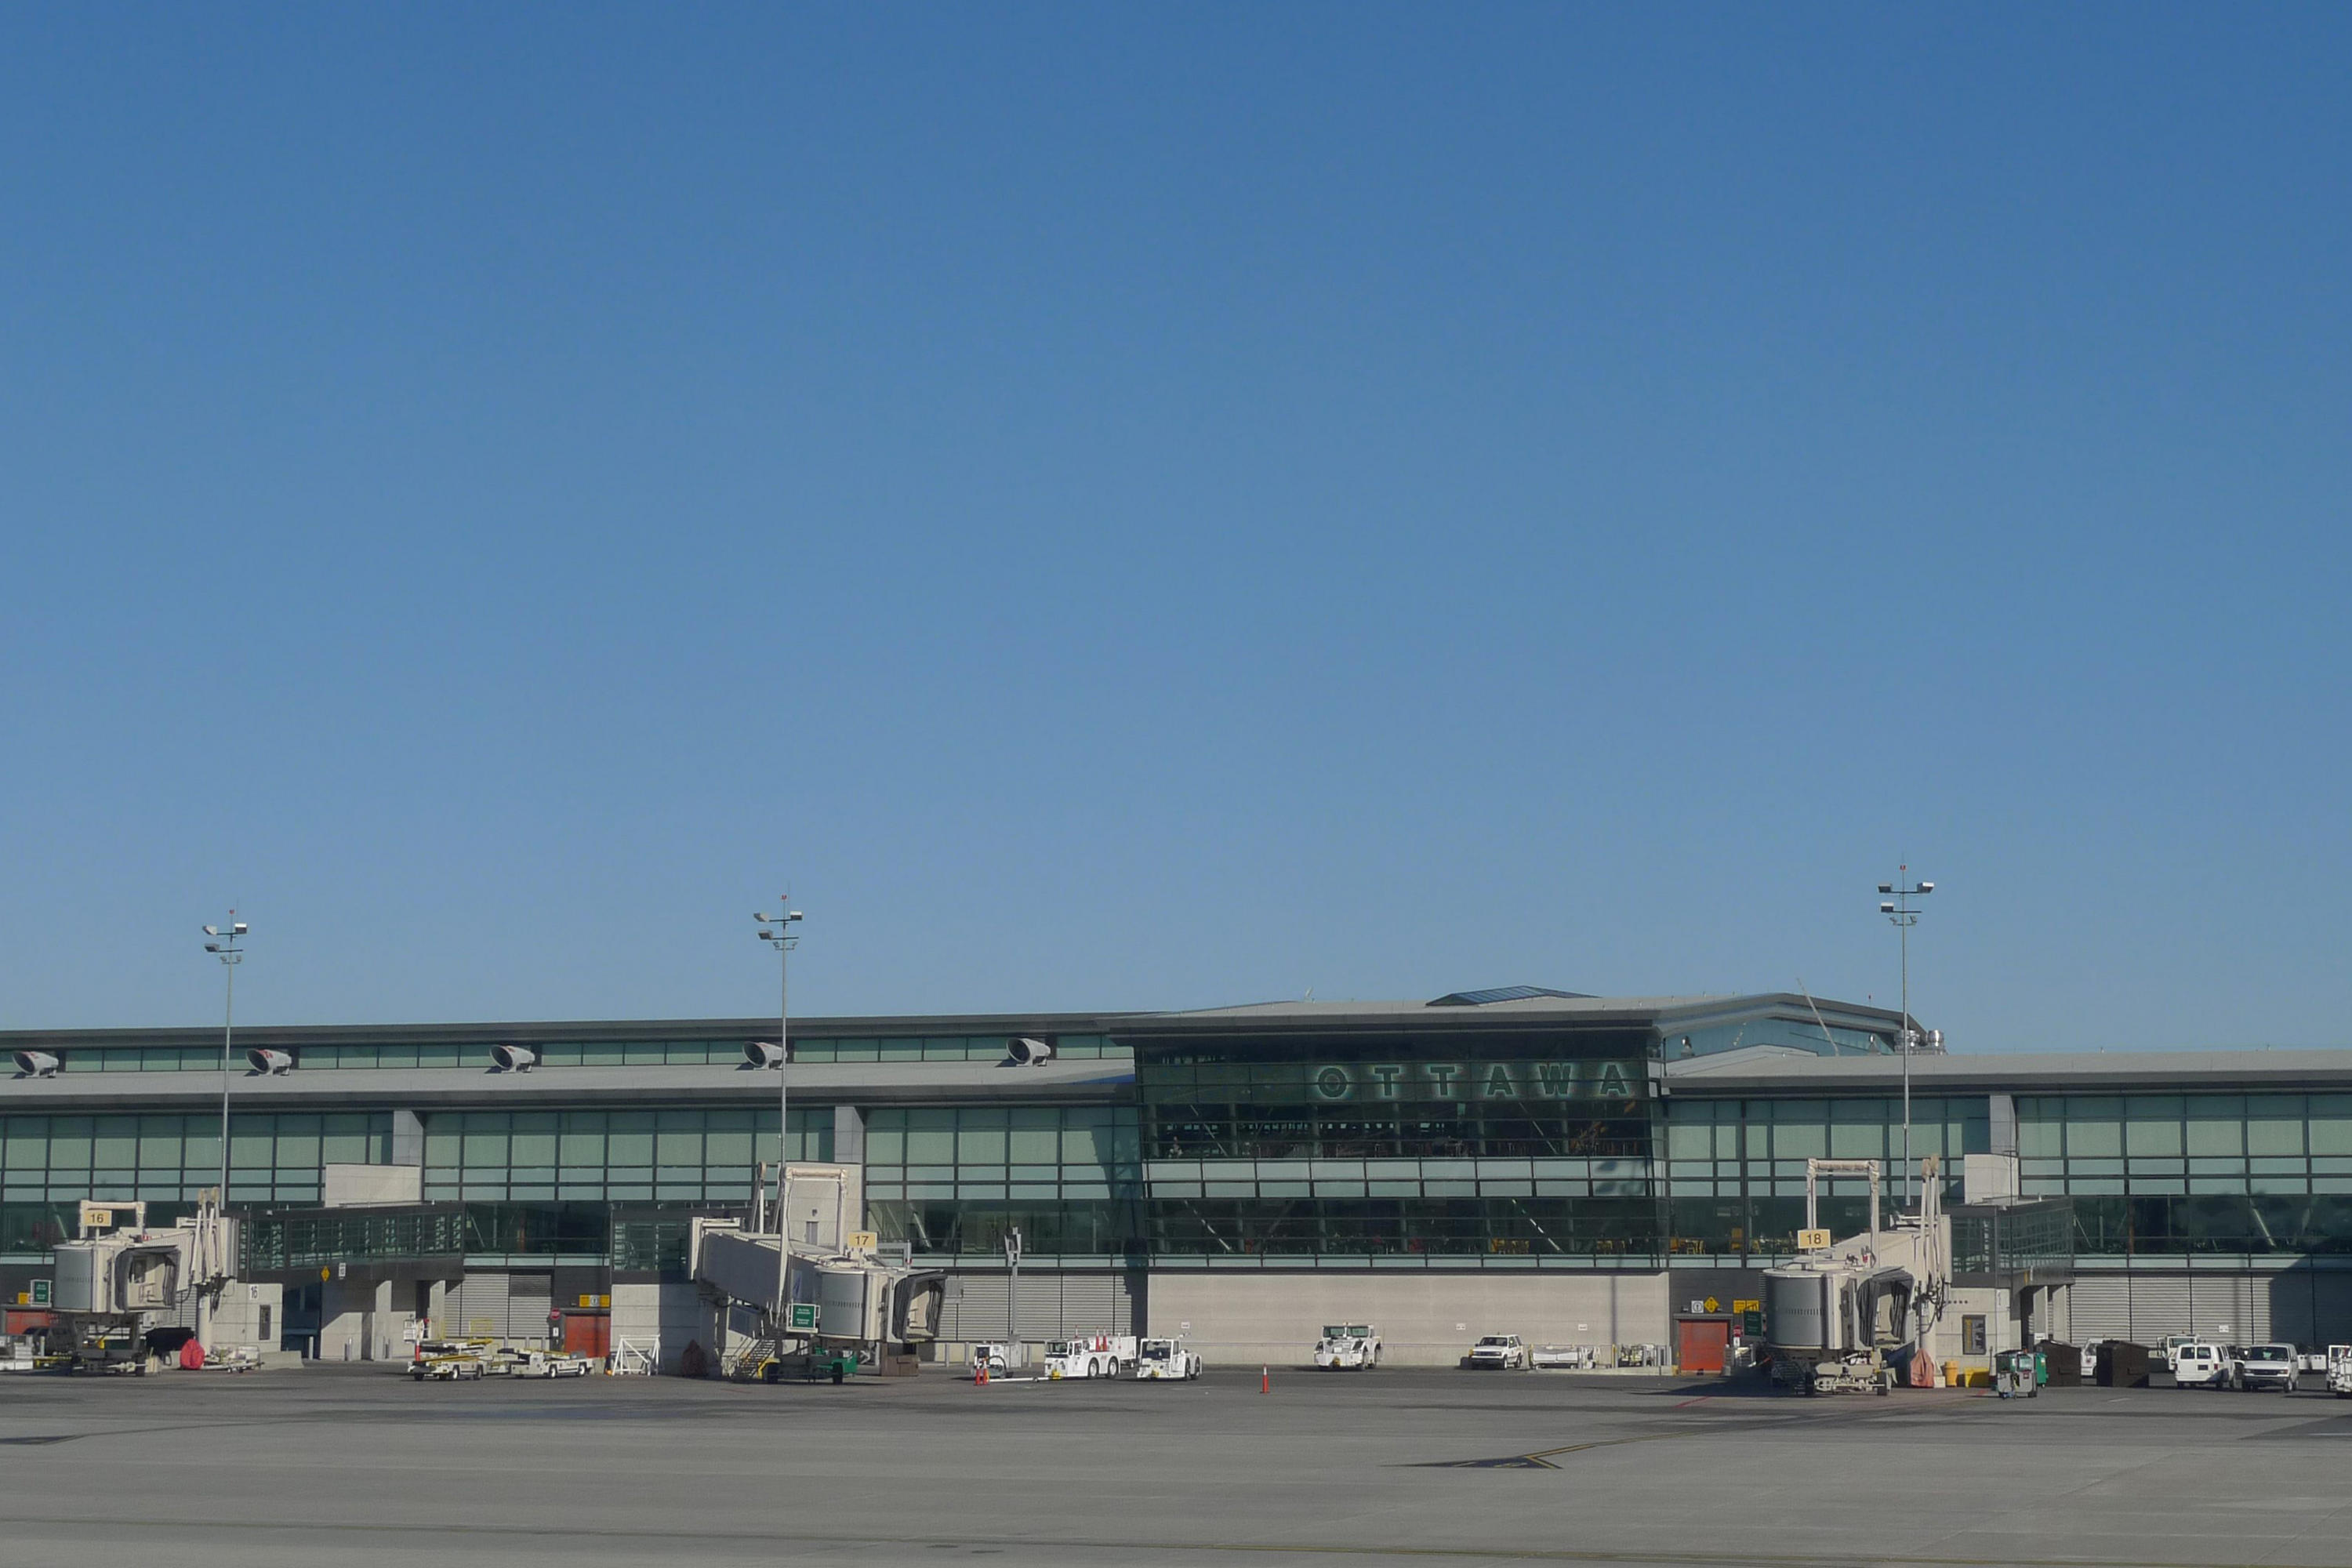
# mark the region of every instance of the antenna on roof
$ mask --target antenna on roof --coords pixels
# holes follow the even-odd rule
[[[1827,1043],[1831,1046],[1831,1053],[1833,1057],[1842,1053],[1837,1041],[1828,1029],[1815,1003],[1801,976],[1797,980],[1801,992],[1804,996]]]

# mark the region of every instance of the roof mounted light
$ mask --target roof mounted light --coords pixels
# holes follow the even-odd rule
[[[507,1044],[497,1044],[491,1047],[491,1057],[496,1068],[500,1071],[528,1072],[538,1063],[537,1052],[530,1047]]]
[[[53,1054],[31,1049],[21,1049],[13,1054],[15,1063],[21,1075],[41,1079],[53,1078],[60,1068],[60,1059]]]
[[[1034,1037],[1016,1037],[1008,1041],[1008,1065],[1029,1067],[1040,1066],[1054,1058],[1057,1053],[1055,1043],[1049,1038]]]
[[[787,1054],[772,1042],[754,1040],[745,1043],[743,1052],[746,1062],[752,1067],[766,1068],[781,1068],[785,1063]]]
[[[259,1047],[247,1050],[247,1060],[253,1070],[267,1076],[283,1076],[291,1070],[296,1065],[294,1057],[289,1053],[275,1049]]]

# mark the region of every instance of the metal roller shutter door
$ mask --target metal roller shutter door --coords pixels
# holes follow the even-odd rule
[[[2127,1277],[2129,1281],[2132,1331],[2130,1339],[2144,1345],[2156,1346],[2168,1335],[2197,1332],[2189,1276],[2179,1275],[2135,1274]]]
[[[2125,1276],[2079,1276],[2070,1289],[2071,1316],[2068,1342],[2085,1343],[2096,1340],[2130,1340],[2132,1336],[2132,1301],[2129,1279]]]
[[[962,1341],[998,1341],[1006,1337],[1006,1282],[1003,1274],[973,1273],[950,1276],[950,1299],[944,1303],[942,1337]]]
[[[2315,1269],[2312,1271],[2313,1312],[2312,1342],[2315,1345],[2352,1342],[2352,1270]]]
[[[963,1273],[950,1278],[951,1299],[946,1303],[944,1338],[966,1341],[1003,1341],[1008,1332],[1008,1308],[1014,1303],[1009,1275],[1001,1271]],[[1063,1323],[1061,1278],[1052,1270],[1024,1271],[1017,1284],[1018,1331],[1014,1337],[1026,1342],[1045,1342],[1067,1337]]]
[[[503,1272],[468,1273],[450,1294],[444,1332],[453,1335],[504,1336],[509,1298],[508,1275]]]
[[[2270,1306],[2267,1337],[2302,1345],[2324,1345],[2326,1342],[2318,1335],[2315,1326],[2314,1271],[2307,1268],[2292,1268],[2270,1274],[2256,1283]]]
[[[548,1332],[548,1316],[551,1302],[551,1275],[544,1273],[514,1273],[488,1271],[467,1274],[455,1291],[444,1331],[459,1334],[486,1334],[509,1340],[543,1340]]]
[[[1044,1342],[1084,1333],[1132,1333],[1139,1331],[1135,1291],[1129,1273],[1024,1271],[1018,1283],[1019,1339]],[[1000,1271],[954,1274],[943,1311],[942,1338],[965,1342],[1003,1340],[1007,1332],[1008,1276]]]
[[[1073,1273],[1061,1276],[1062,1319],[1066,1334],[1095,1333],[1127,1334],[1135,1332],[1135,1315],[1127,1275],[1110,1273]]]
[[[549,1318],[551,1308],[551,1273],[509,1274],[508,1323],[504,1337],[514,1340],[545,1341],[550,1330]]]
[[[2190,1275],[2189,1279],[2195,1316],[2194,1326],[2169,1331],[2210,1332],[2239,1345],[2269,1339],[2271,1317],[2266,1282],[2244,1274]]]

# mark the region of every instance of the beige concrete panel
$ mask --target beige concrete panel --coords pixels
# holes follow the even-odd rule
[[[422,1202],[422,1170],[420,1166],[329,1163],[322,1165],[322,1206],[331,1208],[417,1204]]]
[[[1211,1364],[1307,1365],[1322,1324],[1370,1322],[1381,1332],[1384,1364],[1454,1366],[1480,1333],[1517,1333],[1529,1343],[1668,1343],[1670,1323],[1666,1274],[1474,1271],[1153,1271],[1149,1285],[1150,1331],[1160,1336],[1184,1332]]]

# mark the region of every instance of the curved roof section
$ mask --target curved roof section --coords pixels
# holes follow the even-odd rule
[[[1591,999],[1591,994],[1539,986],[1521,984],[1481,990],[1452,993],[1427,1002],[1427,1006],[1482,1006],[1496,1003],[1547,998],[1568,999]]]

